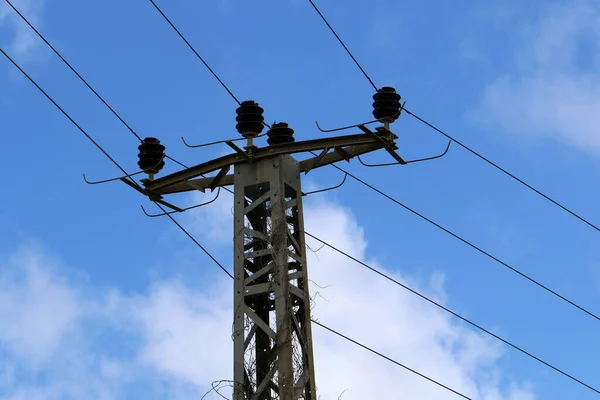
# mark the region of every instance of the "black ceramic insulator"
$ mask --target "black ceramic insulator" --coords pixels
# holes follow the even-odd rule
[[[293,136],[294,130],[288,127],[288,124],[284,122],[274,123],[271,128],[267,133],[268,139],[267,141],[269,145],[274,145],[286,143],[291,143],[295,141]]]
[[[400,102],[401,96],[397,94],[394,88],[390,87],[381,87],[373,97],[374,101],[373,106],[373,114],[376,119],[385,122],[394,122],[399,116],[401,107]]]
[[[138,158],[139,158],[138,165],[146,174],[156,174],[165,166],[164,155],[165,146],[156,138],[149,137],[144,139],[142,143],[138,147],[139,151]]]
[[[236,109],[237,116],[235,121],[237,121],[236,128],[241,135],[245,137],[251,137],[256,136],[262,132],[264,119],[263,114],[264,110],[255,102],[250,100],[241,103],[240,107]]]

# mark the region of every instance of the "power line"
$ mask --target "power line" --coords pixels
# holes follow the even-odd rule
[[[518,346],[492,332],[443,305],[400,282],[358,259],[310,233],[305,231],[305,234],[320,242],[324,245],[386,279],[421,298],[479,330],[520,352],[550,368],[568,378],[576,382],[597,393],[600,393],[600,390],[592,386],[569,374],[563,370],[547,362]]]
[[[31,78],[20,66],[1,49],[0,50],[4,56],[28,78],[33,85],[53,103],[88,139],[116,166],[122,171],[124,175],[128,175],[126,171],[79,125]],[[468,399],[469,398],[442,384],[387,357],[345,336],[334,330],[323,325],[316,321],[312,321],[315,323],[345,339],[378,355],[414,373],[463,397]],[[164,209],[161,205],[155,202],[155,203],[182,231],[216,263],[228,276],[233,277],[198,241],[169,214]],[[55,52],[71,69],[103,102],[137,137],[135,133],[126,123],[97,93],[70,65],[39,33],[31,24],[30,25]],[[320,240],[312,235],[307,233],[310,236]],[[135,181],[133,182],[142,189]],[[585,384],[577,380],[579,383]],[[327,243],[323,242],[329,246]]]
[[[166,154],[165,153],[165,158],[166,158],[176,163],[182,167],[185,168],[189,168],[188,166],[173,158]]]
[[[9,0],[5,0],[6,2],[15,12],[38,36],[62,61],[96,96],[128,129],[141,143],[142,139],[125,121],[104,99],[78,72],[56,49],[36,28]]]
[[[417,115],[404,107],[402,110],[416,119],[444,136],[471,153],[503,173],[552,203],[587,225],[600,232],[600,228],[588,220],[542,192],[518,177],[466,145]],[[336,32],[312,0],[308,0],[313,7],[355,63],[372,86],[373,86],[377,92],[377,88],[373,82]]]
[[[580,310],[600,321],[600,317],[565,297],[515,268],[454,233],[388,195],[338,166],[334,165],[332,166],[347,174],[359,182],[425,220],[466,244],[535,284]],[[407,111],[411,115],[447,137],[466,149],[510,176],[542,196],[596,229],[600,231],[597,227],[539,191],[487,159],[454,139],[444,132],[412,113]],[[360,65],[328,22],[312,0],[308,0],[334,34],[338,40],[347,51],[360,69],[364,72]],[[366,73],[367,80],[372,83],[372,82]]]
[[[312,322],[320,326],[330,332],[348,341],[373,353],[384,359],[393,363],[415,374],[464,398],[471,400],[471,398],[429,377],[383,354],[374,350],[367,346],[342,334],[339,332],[311,318]],[[305,231],[306,234],[320,241],[317,237]],[[214,257],[210,256],[213,261],[220,265]],[[225,271],[231,279],[235,279],[232,275]],[[189,237],[197,243],[195,239],[191,236]],[[330,245],[322,241],[325,244],[330,247]],[[593,390],[596,389],[589,387]]]
[[[335,330],[324,325],[313,319],[310,320],[316,324],[330,332],[342,338],[377,355],[382,358],[403,368],[433,383],[463,398],[471,400],[471,398],[441,383],[395,360],[381,353],[376,351],[369,347],[355,340],[350,338]]]
[[[41,92],[46,98],[102,152],[125,176],[129,176],[116,160],[115,160],[55,101],[5,52],[0,47],[0,52]],[[466,399],[470,398],[406,366],[364,345],[314,320],[312,321],[327,330],[359,346],[368,350],[381,357],[418,375]],[[70,65],[52,46],[12,5],[8,0],[6,0],[9,4],[52,49],[71,69],[97,96],[130,130],[138,139],[142,140],[129,126],[76,71]],[[209,252],[182,226],[159,204],[154,201],[155,204],[200,248],[233,280],[233,275],[226,270],[218,260]],[[131,181],[142,190],[143,190],[135,180]]]
[[[143,141],[140,136],[109,104],[75,69],[41,33],[9,0],[5,0],[9,5],[20,17],[48,46],[63,62],[95,95],[119,120],[141,143]],[[165,157],[185,168],[189,167],[169,155],[165,155]]]
[[[533,278],[512,266],[455,233],[406,205],[377,188],[361,179],[351,173],[336,165],[332,164],[333,167],[347,174],[358,182],[377,193],[431,224],[477,251],[524,278],[581,311],[599,321],[600,321],[600,317],[597,315],[557,292]]]
[[[428,218],[417,212],[347,171],[333,164],[334,167],[347,174],[359,182],[422,218],[485,255],[544,289],[582,311],[599,320],[599,317],[537,281],[468,241],[450,231]],[[436,305],[442,308],[475,327],[491,335],[497,339],[516,349],[560,373],[594,391],[600,393],[598,390],[528,352],[485,329],[437,303],[433,302]],[[191,45],[154,2],[150,0],[160,13],[204,64],[230,94],[231,92],[223,83],[214,72]],[[377,89],[370,78],[338,36],[322,14],[318,9],[312,0],[310,2],[340,42],[375,89]],[[413,291],[414,293],[419,295],[429,301],[431,300]],[[465,147],[462,143],[457,142],[460,146]],[[313,235],[307,233],[309,236],[314,237]],[[234,95],[231,96],[237,101]],[[417,116],[409,112],[410,115]]]
[[[337,331],[311,318],[312,322],[320,326],[330,332],[348,341],[373,353],[384,359],[393,363],[415,374],[464,398],[471,400],[471,398],[429,377],[381,353],[376,351],[365,345],[344,335]],[[322,241],[313,235],[305,231],[306,234],[320,241]],[[212,260],[216,262],[220,266],[219,262],[214,257],[210,256]],[[229,278],[234,279],[232,275],[228,273]],[[196,241],[191,235],[190,238],[196,242]],[[330,247],[332,246],[324,242],[323,243]],[[591,388],[592,390],[596,389]]]
[[[167,215],[173,223],[178,226],[180,230],[190,238],[213,262],[224,272],[233,279],[233,275],[209,252],[181,225],[173,216],[167,213]],[[166,213],[166,210],[156,202],[155,203],[162,211]]]
[[[45,37],[16,7],[9,0],[5,0],[8,4],[15,12],[38,36],[62,61],[88,88],[119,120],[140,142],[144,142],[141,137],[110,105],[87,81],[62,55]],[[187,166],[166,154],[165,157],[185,168],[187,168]]]
[[[78,128],[86,137],[90,141],[125,175],[128,176],[129,174],[119,165],[117,161],[104,150],[83,128],[57,103],[24,71],[1,47],[0,52],[28,79],[65,117],[67,117],[70,122]]]
[[[346,51],[347,53],[352,59],[356,65],[375,90],[375,91],[379,91],[377,87],[369,76],[342,40],[319,9],[312,0],[308,0],[315,10],[319,15]]]
[[[125,176],[130,176],[113,157],[105,151],[101,145],[92,138],[92,137],[46,92],[38,85],[36,81],[27,74],[1,47],[0,52],[38,89],[72,124],[108,158]],[[171,220],[181,230],[210,258],[226,273],[233,279],[233,275],[225,269],[221,263],[220,263],[180,224],[157,202],[153,201]],[[141,190],[143,191],[143,189],[134,179],[130,180]]]
[[[444,136],[482,160],[518,182],[521,184],[565,211],[594,229],[600,232],[600,227],[599,227],[591,222],[550,197],[513,174],[466,145],[454,138],[439,128],[432,124],[405,108],[402,110]]]
[[[496,257],[451,231],[407,206],[390,196],[340,167],[336,165],[332,166],[345,173],[360,183],[380,194],[442,230],[447,233],[478,251],[509,269],[552,294],[587,314],[600,321],[600,317],[588,310],[551,289],[538,281]],[[239,103],[237,99],[229,89],[209,66],[185,37],[181,33],[162,11],[153,0],[149,0],[159,12],[178,34],[180,37],[197,56],[233,98]],[[327,24],[350,55],[352,55],[347,48],[316,6],[312,0],[310,2]],[[360,69],[364,71],[357,62],[356,62]],[[366,72],[365,76],[371,81]]]
[[[36,81],[27,74],[1,47],[0,52],[41,92],[41,93],[89,140],[126,176],[128,176],[127,172],[123,169],[119,163],[106,152],[103,147],[99,144],[49,95],[38,85]],[[345,339],[378,355],[393,363],[402,367],[422,377],[459,395],[469,400],[469,398],[438,382],[422,374],[403,365],[396,361],[361,344],[318,322],[314,321],[313,322]],[[154,202],[205,254],[224,272],[232,279],[234,279],[233,275],[223,267],[221,263],[207,250],[182,226],[158,203]],[[132,180],[134,184],[143,190],[136,181]]]
[[[332,163],[333,167],[347,174],[357,181],[413,213],[423,219],[478,251],[509,269],[566,302],[596,319],[600,321],[600,317],[565,297],[522,272],[489,253],[458,235],[454,233],[428,218],[407,206],[390,196],[347,171]],[[179,35],[180,37],[197,56],[217,79],[233,98],[237,101],[237,99],[222,81],[218,77],[216,74],[198,53],[190,43],[172,23],[154,2],[153,0],[149,0]],[[311,154],[317,156],[317,154],[311,151]]]
[[[149,0],[150,2],[165,20],[173,29],[192,51],[196,56],[204,65],[221,85],[236,102],[241,106],[241,103],[233,93],[214,71],[199,53],[195,49],[190,43],[171,21],[165,14],[161,9],[153,0]]]
[[[477,329],[494,338],[553,370],[595,392],[600,394],[600,390],[586,383],[563,370],[546,361],[513,343],[503,338],[474,322],[441,304],[417,291],[378,270],[318,237],[305,230],[305,234],[320,242],[330,248],[370,270],[388,280],[443,310]],[[223,188],[231,193],[233,192],[227,188]]]
[[[96,96],[120,121],[141,143],[143,141],[140,136],[108,103],[78,72],[45,37],[9,0],[5,0],[9,5],[20,17],[48,46],[63,62]],[[185,168],[189,167],[169,155],[165,155],[165,157]]]
[[[119,120],[138,140],[142,141],[141,137],[135,131],[109,104],[78,72],[55,48],[36,28],[9,0],[5,0],[9,5],[23,20],[50,48],[68,67],[96,96]],[[59,105],[21,68],[3,51],[2,52],[46,97],[81,131],[85,134],[88,139],[92,141],[102,152],[106,156],[127,176],[129,176],[110,155],[81,128]],[[199,247],[222,269],[228,274],[231,275],[211,254],[207,252],[195,238],[177,221],[158,203],[154,202],[171,220],[181,231],[185,234]],[[165,155],[165,157],[187,169],[187,166],[172,157]],[[133,181],[137,186],[141,188],[135,181]]]

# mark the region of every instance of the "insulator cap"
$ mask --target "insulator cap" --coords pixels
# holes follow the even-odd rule
[[[294,130],[288,127],[288,124],[284,122],[278,123],[273,123],[270,130],[267,133],[268,139],[267,141],[269,145],[274,145],[286,143],[291,143],[295,141],[293,136]]]
[[[264,110],[256,102],[249,100],[241,103],[240,107],[236,109],[237,116],[236,119],[237,122],[236,127],[237,131],[243,136],[249,138],[256,137],[262,132],[264,119],[263,114]]]
[[[165,166],[164,155],[165,146],[161,144],[157,138],[149,137],[144,139],[142,143],[138,147],[139,151],[138,158],[139,158],[138,165],[146,174],[156,174]]]
[[[401,96],[397,94],[394,88],[390,87],[381,87],[373,97],[374,101],[373,106],[373,114],[375,118],[381,122],[393,122],[400,116],[400,102]]]

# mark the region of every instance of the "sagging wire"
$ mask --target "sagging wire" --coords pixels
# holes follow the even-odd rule
[[[152,218],[165,216],[170,214],[184,212],[193,209],[199,208],[210,204],[216,201],[219,197],[221,188],[220,187],[217,189],[217,193],[215,197],[209,201],[181,209],[181,211],[173,211],[165,213],[153,214],[149,214],[142,205],[140,206],[142,210],[145,215]]]
[[[373,267],[322,239],[310,233],[305,231],[306,235],[314,239],[345,257],[349,259],[389,281],[404,289],[444,311],[482,332],[538,362],[581,385],[599,394],[599,390],[575,377],[515,344],[507,340],[465,317],[461,315],[440,303],[421,293],[407,285]]]
[[[10,0],[5,0],[6,2],[12,9],[35,33],[60,59],[78,78],[110,111],[136,138],[138,140],[143,143],[143,139],[121,116],[88,82],[63,56],[46,38],[18,9],[14,6]],[[185,167],[184,164],[169,156],[165,157],[180,165]]]
[[[124,181],[122,180],[126,179],[130,181],[135,181],[130,177],[135,176],[145,172],[143,171],[139,171],[134,173],[123,176],[112,178],[96,181],[92,181],[88,180],[85,174],[83,174],[83,178],[86,183],[90,185],[102,184],[119,180]],[[153,167],[154,168],[158,167],[163,161],[163,160],[167,156],[163,154],[159,160]]]
[[[37,83],[34,79],[21,68],[19,64],[14,61],[1,47],[0,49],[0,53],[21,72],[56,108],[105,156],[122,172],[124,176],[130,176],[119,163],[97,142],[45,91]],[[168,218],[183,232],[214,262],[228,275],[233,279],[233,275],[225,269],[226,268],[192,236],[184,227],[169,214],[167,214]],[[147,193],[136,181],[127,179],[122,179],[122,181],[127,183],[142,193],[148,195]],[[160,200],[151,200],[165,213],[168,212],[162,207]]]
[[[354,124],[331,129],[323,129],[320,125],[318,121],[315,121],[316,127],[317,125],[318,130],[324,133],[328,133],[356,128],[368,125],[382,121],[379,119],[375,119],[362,123]],[[401,104],[399,110],[392,114],[390,118],[395,120],[400,116],[402,112],[405,108],[406,101]]]
[[[452,141],[448,141],[448,143],[444,151],[438,155],[424,158],[417,159],[413,160],[405,161],[405,164],[408,164],[438,159],[446,155],[450,148]],[[358,155],[357,158],[362,165],[366,167],[382,167],[396,165],[402,165],[401,163],[397,162],[386,163],[374,164],[370,164],[363,161],[360,155]]]
[[[463,398],[469,400],[473,399],[464,394],[458,391],[453,389],[446,385],[434,379],[387,356],[335,330],[324,325],[319,322],[312,319],[312,322],[324,329],[364,349],[385,359],[390,362],[415,374],[427,380],[432,383],[445,389]]]
[[[461,147],[519,183],[545,199],[598,232],[600,232],[600,227],[544,193],[489,159],[478,152],[450,135],[426,120],[420,117],[411,111],[404,109],[405,112],[427,126],[449,139]],[[312,0],[308,0],[349,55],[371,85],[377,90],[372,80],[362,67],[330,24]]]
[[[20,70],[41,93],[68,119],[119,169],[126,176],[130,176],[97,142],[59,105],[23,70],[21,68],[12,58],[1,49],[0,51],[16,68]],[[200,245],[198,241],[188,232],[168,213],[162,207],[159,203],[155,201],[156,205],[185,233],[195,242],[197,246],[201,248],[225,273],[233,279],[232,274],[227,271],[204,247]],[[130,184],[138,186],[139,191],[144,192],[144,190],[137,182],[133,181]],[[312,321],[333,332],[336,332],[315,321]],[[391,361],[392,360],[380,354],[379,355]],[[355,344],[360,345],[359,343],[353,341]],[[395,364],[402,365],[396,362],[395,362]],[[352,340],[346,337],[347,340]]]
[[[88,180],[85,174],[86,173],[82,174],[84,180],[87,184],[92,185],[101,184],[110,182],[125,179],[131,179],[131,177],[139,174],[143,173],[143,171],[139,171],[134,173],[121,176],[113,178],[105,179],[106,180],[92,181]]]
[[[341,187],[346,181],[348,175],[346,174],[345,173],[342,182],[337,185],[328,188],[317,190],[311,191],[304,193],[302,193],[302,196],[308,196],[314,194],[330,191]]]
[[[480,253],[532,283],[542,289],[596,320],[600,321],[600,316],[578,304],[525,273],[507,263],[485,250],[429,218],[408,206],[386,193],[353,174],[334,164],[331,165],[333,167],[347,174],[356,181],[384,197],[420,218],[424,220]]]

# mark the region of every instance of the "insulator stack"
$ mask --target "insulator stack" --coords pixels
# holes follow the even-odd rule
[[[268,139],[267,141],[269,145],[276,145],[286,143],[291,143],[295,141],[295,139],[293,136],[294,130],[288,127],[288,124],[284,122],[274,123],[271,128],[267,133]]]
[[[255,102],[250,100],[241,103],[240,107],[236,109],[237,116],[236,119],[237,123],[236,128],[243,137],[250,139],[257,136],[262,132],[264,119],[263,114],[264,110]]]
[[[401,107],[400,102],[401,96],[397,94],[394,88],[390,87],[381,87],[373,97],[374,101],[373,106],[373,114],[376,119],[383,123],[393,123],[399,116]]]
[[[144,139],[142,143],[138,147],[139,151],[138,158],[139,158],[138,165],[146,174],[157,174],[165,165],[164,159],[165,153],[164,155],[165,146],[156,138],[149,137]]]

